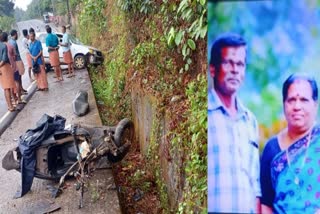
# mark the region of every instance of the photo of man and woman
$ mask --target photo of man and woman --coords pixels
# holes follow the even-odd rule
[[[318,89],[320,64],[318,60],[320,52],[320,2],[298,0],[294,1],[213,1],[208,3],[208,132],[208,213],[320,213],[320,133],[318,99]]]

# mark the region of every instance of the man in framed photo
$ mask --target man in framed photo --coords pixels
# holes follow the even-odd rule
[[[213,87],[208,89],[208,211],[216,213],[255,213],[260,212],[260,205],[259,198],[261,195],[259,175],[260,166],[259,165],[258,124],[256,118],[241,102],[237,95],[239,89],[244,80],[246,68],[247,49],[245,40],[240,35],[228,33],[220,36],[215,40],[211,49],[211,55],[209,68],[211,78],[213,78]]]

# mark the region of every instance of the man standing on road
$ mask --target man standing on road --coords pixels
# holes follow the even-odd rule
[[[59,57],[59,51],[58,53],[59,45],[59,41],[58,37],[54,34],[53,35],[51,27],[47,27],[46,30],[48,34],[46,38],[46,46],[48,47],[49,57],[50,63],[52,67],[54,67],[55,72],[57,77],[57,81],[63,81],[62,73],[61,71]]]
[[[69,78],[75,76],[74,71],[73,60],[71,51],[70,46],[71,44],[69,35],[66,31],[66,27],[64,26],[62,26],[62,32],[63,34],[62,43],[60,43],[60,46],[62,46],[63,55],[64,61],[67,65],[68,63],[68,71],[69,75],[67,77]]]
[[[11,101],[11,91],[14,87],[14,80],[13,73],[8,55],[8,49],[6,44],[8,41],[8,35],[5,31],[0,34],[0,84],[4,91],[5,98],[7,103],[8,109],[11,112],[16,110],[13,106],[12,102]]]
[[[230,34],[225,34],[218,38],[214,43],[211,50],[210,69],[210,74],[213,79],[213,87],[208,89],[208,211],[216,213],[260,213],[260,205],[259,198],[261,195],[259,175],[258,123],[255,117],[241,102],[236,94],[240,86],[244,79],[246,66],[246,43],[240,35]]]
[[[27,29],[23,29],[22,33],[24,37],[22,40],[22,43],[24,48],[26,52],[26,57],[28,69],[28,73],[30,81],[31,82],[35,80],[31,77],[32,62],[32,60],[29,50],[29,42],[30,44],[29,39],[28,31]]]
[[[16,56],[15,59],[16,63],[17,71],[13,71],[15,72],[14,77],[15,75],[15,82],[17,83],[17,87],[20,91],[19,95],[20,94],[27,94],[27,91],[23,88],[22,81],[22,75],[23,75],[25,71],[24,67],[24,63],[22,61],[17,43],[18,35],[17,31],[13,29],[10,33],[11,37],[10,41],[9,39],[9,44],[11,44],[15,49]]]
[[[48,87],[47,76],[45,71],[43,58],[42,55],[42,47],[41,42],[35,39],[35,32],[32,32],[28,35],[30,35],[30,41],[31,39],[30,48],[29,46],[31,56],[33,61],[33,65],[37,64],[38,65],[40,69],[34,74],[36,78],[37,81],[38,91],[48,91]]]

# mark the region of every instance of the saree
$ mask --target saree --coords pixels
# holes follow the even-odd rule
[[[312,130],[311,133],[297,141],[288,147],[288,149],[281,152],[274,157],[271,163],[271,174],[272,184],[275,190],[275,198],[273,203],[275,213],[308,213],[312,214],[320,212],[320,125],[316,125]]]

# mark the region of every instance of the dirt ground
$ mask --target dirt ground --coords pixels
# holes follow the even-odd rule
[[[51,198],[50,192],[46,187],[57,184],[50,181],[42,180],[35,178],[30,192],[21,198],[17,199],[12,199],[16,192],[21,186],[21,175],[16,171],[7,171],[0,167],[0,213],[6,214],[17,213],[43,213],[44,208],[53,207],[57,206],[61,207],[56,213],[120,213],[120,209],[118,196],[111,169],[107,169],[95,171],[86,187],[84,202],[84,208],[78,209],[79,194],[75,189],[75,181],[71,179],[67,181],[62,194],[56,199]],[[36,92],[22,111],[18,114],[16,118],[10,126],[3,134],[0,139],[0,159],[2,160],[7,151],[18,145],[17,139],[29,128],[34,128],[36,123],[44,113],[52,116],[59,114],[67,119],[66,124],[76,123],[100,126],[101,122],[94,98],[90,81],[87,70],[76,71],[76,77],[68,79],[61,83],[54,83],[53,72],[48,73],[49,87],[49,92]],[[79,89],[88,91],[89,97],[90,113],[83,117],[78,117],[73,114],[72,109],[72,101]]]
[[[144,159],[140,152],[139,147],[137,143],[131,145],[130,151],[122,161],[113,165],[113,172],[115,179],[116,184],[119,192],[119,198],[123,213],[128,214],[155,214],[164,213],[161,207],[160,200],[156,186],[155,179],[152,175],[153,174],[146,169],[146,164]]]

